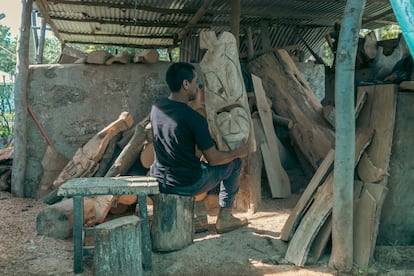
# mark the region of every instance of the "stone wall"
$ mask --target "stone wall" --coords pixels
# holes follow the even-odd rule
[[[382,209],[379,233],[377,244],[384,245],[414,245],[414,202],[413,198],[414,192],[414,184],[413,186],[414,174],[413,163],[414,149],[413,145],[414,130],[412,126],[414,119],[414,94],[411,92],[400,92],[398,96],[396,118],[393,140],[392,151],[390,162],[390,173],[387,186],[389,189]]]
[[[54,144],[58,152],[71,159],[77,149],[83,145],[107,125],[118,118],[120,112],[127,111],[132,115],[134,122],[138,122],[150,112],[151,104],[158,98],[168,95],[168,88],[165,82],[165,73],[169,65],[166,61],[155,64],[138,64],[90,65],[80,64],[58,65],[41,65],[31,66],[29,72],[29,80],[28,103],[43,125]],[[47,145],[30,116],[28,116],[27,126],[28,130],[27,157],[27,165],[25,179],[25,195],[34,197],[43,173],[41,162]]]

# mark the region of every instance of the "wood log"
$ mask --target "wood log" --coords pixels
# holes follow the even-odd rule
[[[134,62],[137,63],[145,63],[150,64],[158,62],[159,56],[157,50],[153,49],[146,49],[140,53],[135,55],[133,59]]]
[[[58,63],[61,64],[69,64],[73,63],[77,60],[82,58],[86,59],[86,54],[85,54],[81,51],[74,48],[70,47],[66,45],[62,50]]]
[[[122,64],[126,64],[130,63],[131,59],[132,59],[132,55],[128,52],[126,51],[124,51],[118,54],[113,57],[112,57],[107,60],[106,60],[105,64],[109,65],[111,64],[118,63]]]
[[[293,126],[293,121],[288,118],[278,115],[273,111],[272,112],[272,118],[274,122],[278,125],[280,125],[284,126],[289,129],[291,129]]]
[[[98,167],[98,161],[101,160],[108,144],[117,134],[130,128],[133,124],[133,120],[131,116],[128,112],[122,112],[116,121],[113,122],[102,130],[91,139],[82,147],[78,149],[71,161],[66,165],[53,184],[55,188],[59,187],[63,183],[72,178],[92,176],[96,171]]]
[[[153,197],[153,218],[151,230],[152,244],[153,251],[165,252],[179,250],[193,243],[193,237],[194,197],[188,196],[181,196],[170,194],[158,194]]]
[[[140,155],[140,160],[143,167],[149,169],[150,167],[153,163],[155,158],[154,155],[154,148],[153,143],[146,143]]]
[[[103,65],[112,55],[110,53],[105,50],[96,50],[89,53],[88,54],[86,58],[86,63],[93,64]]]
[[[244,208],[241,210],[248,211],[255,213],[260,207],[262,202],[261,183],[262,176],[263,160],[261,152],[260,145],[263,143],[264,135],[260,120],[259,118],[252,118],[252,123],[253,123],[255,139],[257,144],[256,150],[249,153],[249,155],[245,161],[246,165],[245,166],[244,175],[240,177],[240,190],[247,190],[249,195],[248,202],[249,204],[248,209]],[[237,211],[241,209],[237,203],[239,193],[236,197],[235,204],[237,204],[233,206]]]
[[[60,173],[69,161],[66,157],[56,151],[53,147],[47,146],[44,155],[42,159],[43,174],[41,179],[39,185],[36,197],[41,198],[53,190],[53,183],[59,175]]]
[[[145,118],[134,127],[134,133],[128,143],[123,149],[113,164],[107,172],[105,176],[107,177],[118,176],[125,174],[130,168],[138,157],[139,153],[142,149],[146,138],[145,127],[149,121],[149,114]]]
[[[72,236],[73,226],[73,199],[63,199],[63,200],[55,204],[46,207],[40,211],[36,218],[36,229],[39,235],[43,235],[59,239],[65,239]],[[84,198],[84,225],[90,226],[95,224],[95,201],[88,198]]]
[[[292,119],[294,125],[290,131],[293,143],[303,154],[315,171],[317,169],[330,149],[334,148],[334,134],[327,122],[324,119],[322,115],[322,107],[315,95],[311,90],[307,82],[285,50],[280,50],[271,54],[269,53],[261,56],[249,62],[248,67],[249,72],[256,75],[262,79],[264,89],[273,102],[273,107],[278,115]]]
[[[136,216],[130,215],[132,216],[126,216],[109,221],[99,225],[95,229],[94,267],[94,275],[110,276],[111,275],[143,275],[141,245],[141,234],[140,219]]]
[[[116,147],[119,140],[121,136],[121,133],[118,133],[116,136],[111,139],[106,148],[101,160],[99,162],[99,167],[93,176],[96,177],[103,177],[107,172],[113,160],[116,153]]]

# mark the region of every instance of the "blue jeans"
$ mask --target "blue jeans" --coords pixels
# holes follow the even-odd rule
[[[239,182],[242,160],[238,158],[228,163],[223,165],[213,166],[208,165],[208,163],[202,163],[202,176],[197,182],[192,185],[192,191],[194,195],[200,194],[204,192],[207,192],[213,189],[220,184],[219,199],[219,203],[220,207],[227,208],[231,208],[235,197],[239,189]]]

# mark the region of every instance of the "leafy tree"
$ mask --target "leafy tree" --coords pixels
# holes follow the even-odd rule
[[[55,37],[50,37],[52,38],[46,38],[45,40],[43,56],[43,63],[46,64],[50,64],[57,63],[59,59],[61,50],[60,51],[61,48],[59,40]]]
[[[16,65],[16,47],[17,43],[16,39],[12,39],[11,36],[10,28],[6,26],[0,25],[0,70],[5,72],[7,73],[14,74]]]

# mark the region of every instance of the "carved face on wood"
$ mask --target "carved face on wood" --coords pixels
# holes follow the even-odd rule
[[[217,143],[218,149],[223,150],[234,149],[239,145],[241,141],[248,138],[251,128],[251,122],[245,89],[238,56],[238,50],[234,36],[230,33],[224,32],[217,41],[216,35],[211,33],[199,39],[204,39],[203,43],[209,47],[207,52],[200,63],[205,84],[205,97],[207,116],[211,133]]]

